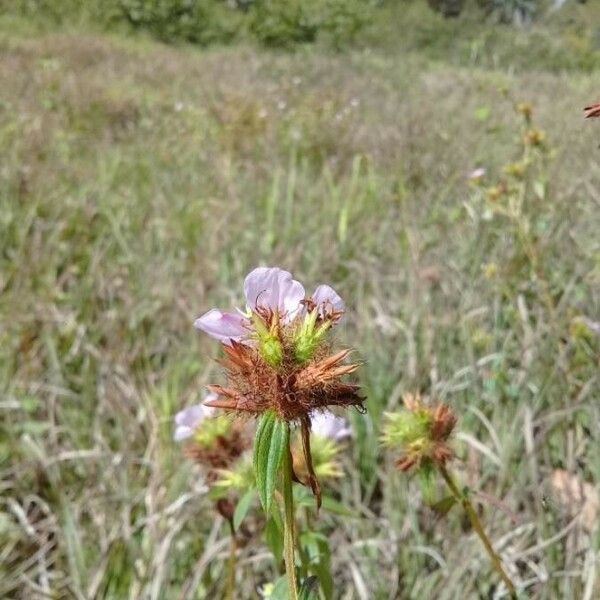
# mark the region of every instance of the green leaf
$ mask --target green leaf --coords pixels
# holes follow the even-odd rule
[[[322,534],[308,530],[300,533],[299,537],[300,547],[302,548],[307,560],[306,562],[310,564],[318,562],[320,554],[319,545],[320,538],[326,539]]]
[[[445,516],[452,508],[456,503],[456,498],[453,496],[448,496],[433,504],[431,507],[437,514],[440,518],[441,517]]]
[[[322,508],[324,511],[342,516],[358,518],[357,513],[347,508],[342,504],[336,500],[330,497],[324,496],[322,502]]]
[[[299,594],[299,600],[318,600],[318,578],[315,576],[310,576],[303,581],[300,587]]]
[[[254,498],[254,489],[249,490],[241,497],[236,506],[233,517],[233,522],[234,530],[237,531],[240,525],[247,514]]]
[[[272,517],[267,521],[265,528],[265,540],[274,558],[276,564],[282,563],[283,555],[283,530],[277,523],[276,519]]]
[[[293,490],[294,502],[295,507],[298,508],[302,507],[313,508],[315,505],[314,497],[311,492],[307,488],[299,486],[295,486]]]
[[[288,585],[287,578],[284,574],[276,580],[272,585],[272,587],[268,596],[269,600],[288,600]]]
[[[270,511],[272,498],[278,472],[284,452],[288,446],[288,430],[287,423],[279,419],[273,411],[267,411],[262,416],[257,429],[254,445],[254,466],[256,483],[261,503],[266,514],[268,517]]]
[[[328,539],[319,541],[319,560],[317,564],[313,566],[313,570],[316,574],[318,576],[321,588],[326,600],[332,600],[334,588],[334,583],[331,571],[331,556]]]

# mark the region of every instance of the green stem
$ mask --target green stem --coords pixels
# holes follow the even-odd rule
[[[235,600],[235,581],[236,563],[237,543],[235,530],[232,519],[229,519],[230,533],[230,552],[228,566],[228,572],[226,594],[226,600]]]
[[[287,440],[283,460],[283,487],[284,509],[284,556],[286,571],[288,582],[288,594],[289,600],[298,600],[298,590],[295,567],[295,550],[294,546],[295,534],[295,526],[292,481],[292,457],[289,445],[290,429],[288,423],[287,428]]]
[[[484,530],[480,520],[473,506],[467,496],[461,493],[450,475],[444,466],[439,465],[439,470],[453,496],[462,506],[470,520],[472,527],[481,540],[491,560],[493,566],[496,570],[507,587],[512,598],[517,599],[516,591],[513,583],[506,573],[499,557],[494,550],[490,540]]]

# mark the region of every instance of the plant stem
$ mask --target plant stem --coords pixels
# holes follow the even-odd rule
[[[493,566],[496,570],[507,587],[512,598],[517,599],[516,591],[513,583],[505,571],[503,566],[501,560],[494,550],[490,540],[484,530],[480,520],[472,504],[466,495],[462,494],[444,466],[438,465],[440,472],[453,496],[462,506],[470,520],[472,527],[481,540],[491,560]]]
[[[229,519],[230,533],[230,552],[228,564],[228,572],[226,594],[226,600],[235,600],[235,579],[236,563],[237,543],[235,530],[232,519]]]
[[[298,600],[298,589],[295,568],[295,550],[294,546],[295,536],[295,526],[292,481],[292,457],[289,445],[290,431],[289,423],[287,425],[287,440],[283,460],[283,487],[284,509],[284,556],[286,571],[288,582],[288,596],[289,600]]]

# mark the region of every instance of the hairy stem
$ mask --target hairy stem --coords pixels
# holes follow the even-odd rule
[[[288,596],[289,600],[298,600],[298,589],[295,568],[295,526],[293,496],[292,481],[292,457],[289,445],[290,432],[288,423],[287,441],[283,459],[283,488],[284,510],[284,556],[286,571],[288,582]]]
[[[492,544],[484,530],[480,520],[472,504],[466,495],[462,494],[444,466],[439,466],[439,470],[453,496],[462,506],[470,520],[472,526],[484,545],[485,549],[491,560],[493,566],[507,587],[512,598],[517,599],[516,591],[513,583],[505,571],[503,566],[501,560],[493,548]]]
[[[236,534],[232,519],[229,519],[230,535],[230,552],[228,564],[228,570],[226,594],[226,600],[235,600],[235,582],[237,545]]]

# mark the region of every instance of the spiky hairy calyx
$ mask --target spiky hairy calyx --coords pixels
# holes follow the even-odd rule
[[[441,466],[454,457],[454,452],[447,443],[456,423],[456,416],[448,406],[440,404],[432,408],[423,404],[419,395],[406,394],[404,398],[405,409],[397,413],[390,413],[386,415],[387,421],[384,427],[382,439],[385,444],[391,447],[398,447],[404,452],[396,464],[400,470],[407,471],[413,467],[432,462]]]
[[[299,421],[305,417],[310,417],[311,412],[329,406],[362,406],[363,399],[359,395],[357,386],[343,381],[344,377],[354,372],[358,367],[358,363],[344,364],[351,351],[346,349],[331,355],[324,338],[332,323],[340,318],[341,311],[322,316],[314,306],[307,306],[308,313],[283,326],[277,313],[266,309],[255,312],[252,317],[257,341],[256,345],[243,344],[232,340],[230,344],[223,345],[225,356],[221,362],[227,372],[227,386],[213,385],[208,388],[220,396],[219,400],[213,401],[207,405],[230,410],[258,415],[269,409],[274,410],[281,419],[287,421]]]
[[[226,386],[212,385],[208,388],[219,395],[219,399],[208,403],[207,405],[239,412],[258,415],[272,408],[283,421],[296,421],[316,410],[322,409],[328,406],[353,406],[362,407],[363,399],[359,394],[359,386],[342,381],[342,377],[354,372],[358,367],[359,363],[343,364],[351,351],[345,350],[329,356],[326,348],[321,347],[308,362],[299,365],[284,344],[284,357],[278,369],[273,368],[264,358],[258,348],[234,342],[229,346],[224,346],[225,356],[221,363],[226,369],[228,382]]]
[[[252,321],[258,342],[258,349],[261,356],[266,363],[273,368],[278,368],[282,363],[284,356],[284,351],[280,336],[279,315],[270,311],[264,311],[263,314],[255,313],[252,318]]]

